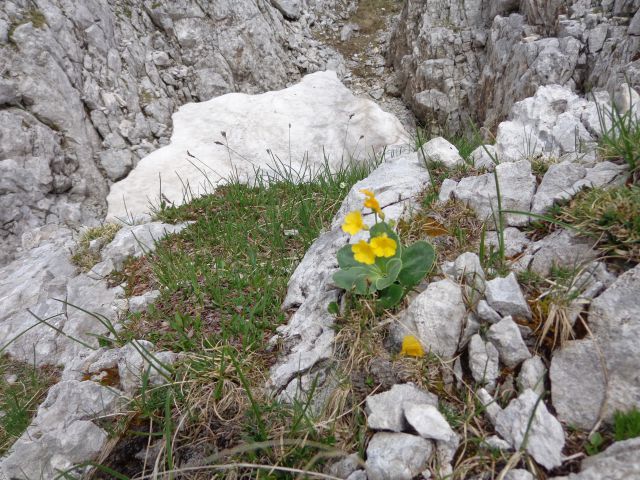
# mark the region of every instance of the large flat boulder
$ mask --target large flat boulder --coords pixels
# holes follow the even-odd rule
[[[374,150],[390,145],[407,142],[408,136],[397,117],[383,111],[372,101],[355,97],[338,79],[335,72],[326,71],[308,75],[299,83],[286,89],[257,95],[234,93],[221,96],[206,102],[183,105],[173,116],[174,131],[169,145],[154,152],[142,159],[128,177],[112,185],[108,199],[108,219],[137,217],[149,211],[150,203],[158,205],[160,196],[171,203],[182,204],[191,195],[197,196],[209,192],[232,176],[247,180],[254,178],[257,170],[273,174],[276,167],[299,171],[305,163],[313,170],[323,167],[326,159],[333,168],[354,158],[364,160]]]

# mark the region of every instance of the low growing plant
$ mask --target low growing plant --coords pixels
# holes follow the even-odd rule
[[[335,284],[341,288],[359,295],[377,295],[379,305],[384,308],[390,308],[398,304],[408,292],[418,284],[431,269],[434,263],[435,253],[433,246],[427,242],[420,240],[409,246],[403,246],[393,228],[394,222],[386,222],[378,201],[370,190],[360,190],[366,197],[363,207],[371,209],[375,217],[375,224],[371,227],[365,226],[361,211],[353,211],[346,216],[342,229],[353,236],[364,230],[369,230],[369,240],[361,240],[357,243],[344,246],[337,252],[337,258],[340,269],[333,277]]]

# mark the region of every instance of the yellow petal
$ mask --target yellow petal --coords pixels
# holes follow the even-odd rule
[[[383,234],[380,236],[376,237],[371,240],[370,244],[374,253],[378,257],[392,257],[395,255],[397,248],[397,244],[395,240],[388,238],[387,234]]]
[[[373,197],[368,197],[364,202],[364,206],[380,214],[381,212],[380,204],[379,204],[378,200]]]
[[[354,254],[354,259],[359,262],[365,264],[370,265],[375,263],[375,255],[370,245],[364,240],[360,240],[359,243],[352,246],[352,251]]]
[[[364,228],[364,224],[361,213],[358,211],[354,211],[346,215],[344,222],[342,226],[342,230],[352,235],[354,235]]]
[[[375,194],[370,190],[366,189],[362,189],[359,191],[368,197],[374,198],[375,196]]]
[[[425,354],[422,346],[420,342],[416,337],[411,335],[408,335],[403,338],[402,346],[401,355],[416,357],[424,357]]]

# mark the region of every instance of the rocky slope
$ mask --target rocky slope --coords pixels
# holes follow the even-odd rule
[[[168,142],[172,128],[171,114],[183,103],[206,100],[225,93],[238,91],[251,93],[278,89],[298,79],[301,74],[326,69],[341,70],[341,58],[310,37],[309,24],[332,21],[349,5],[347,0],[319,0],[307,2],[278,0],[208,1],[187,0],[164,2],[133,0],[72,2],[65,0],[6,0],[0,8],[0,216],[0,265],[13,256],[22,233],[47,223],[87,224],[101,219],[105,212],[105,198],[110,183],[125,176],[139,159]]]
[[[467,130],[470,122],[493,130],[508,113],[514,103],[534,94],[539,86],[553,84],[563,85],[579,93],[588,93],[596,89],[605,89],[611,92],[626,80],[635,87],[640,85],[640,17],[638,0],[623,0],[599,2],[586,0],[504,0],[500,1],[470,0],[459,2],[408,0],[396,25],[387,58],[396,69],[399,89],[403,98],[412,108],[420,120],[433,127],[457,133]]]
[[[339,58],[307,36],[310,23],[330,22],[343,2],[257,1],[172,3],[40,0],[4,2],[0,15],[0,55],[8,66],[0,77],[0,211],[5,245],[14,245],[20,233],[22,250],[15,260],[0,268],[0,349],[19,361],[61,365],[61,381],[51,388],[27,430],[0,461],[0,478],[54,478],[57,472],[99,457],[109,439],[100,418],[120,412],[145,380],[156,386],[170,379],[169,367],[178,356],[142,340],[130,340],[115,349],[109,339],[128,319],[155,303],[159,289],[130,297],[107,279],[129,258],[152,250],[156,239],[189,227],[149,221],[147,199],[157,193],[156,177],[162,176],[168,203],[187,201],[180,194],[208,182],[199,161],[217,175],[239,170],[248,177],[271,158],[301,157],[312,146],[330,153],[333,159],[394,143],[381,165],[349,190],[330,226],[311,246],[290,279],[283,307],[290,316],[273,339],[267,391],[284,403],[296,400],[320,415],[326,402],[347,384],[350,409],[360,411],[360,451],[326,467],[332,478],[367,480],[448,476],[483,480],[498,472],[477,465],[465,452],[484,452],[502,471],[500,479],[625,479],[640,476],[638,438],[612,443],[599,454],[584,458],[589,429],[610,429],[615,412],[630,410],[640,402],[637,337],[640,333],[640,268],[635,260],[612,262],[592,240],[562,228],[541,231],[531,225],[532,217],[593,187],[608,189],[630,182],[626,165],[603,158],[597,146],[609,124],[599,115],[615,104],[622,113],[640,106],[636,66],[638,1],[514,2],[406,2],[388,51],[399,83],[385,82],[387,93],[400,93],[421,117],[448,131],[462,131],[470,120],[495,130],[495,144],[479,146],[466,161],[445,138],[433,138],[416,152],[400,122],[370,101],[353,96],[332,72],[316,73],[286,89],[252,96],[223,93],[279,89],[305,72],[341,65]],[[504,246],[502,264],[491,264],[473,244],[445,259],[447,244],[441,245],[436,268],[394,314],[376,317],[375,329],[386,337],[356,370],[342,370],[344,357],[358,358],[358,341],[343,340],[345,295],[333,282],[337,250],[353,241],[340,227],[347,212],[362,209],[362,187],[375,192],[387,219],[406,226],[441,208],[456,221],[460,212],[487,228],[487,246]],[[526,278],[551,283],[554,269],[572,270],[574,280],[561,307],[577,338],[550,348],[543,341],[540,301],[527,290]],[[81,273],[70,257],[79,250],[77,234],[58,223],[87,224],[103,217],[108,186],[111,217],[127,216],[122,199],[128,199],[141,224],[122,227],[112,240],[95,239],[87,244],[95,259],[89,272]],[[423,359],[407,359],[398,354],[408,333],[431,355]],[[445,415],[453,397],[471,410],[472,427]],[[317,151],[307,157],[313,166],[322,167],[324,158]],[[170,116],[182,103],[199,100],[176,113],[174,131]],[[503,233],[494,213],[505,208]],[[425,193],[438,186],[432,204],[425,203]],[[329,306],[335,301],[343,304],[338,316]],[[143,448],[142,458],[151,458],[153,448]]]

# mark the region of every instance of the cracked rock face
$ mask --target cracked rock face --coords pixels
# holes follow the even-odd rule
[[[447,2],[445,9],[440,3],[408,0],[392,33],[388,62],[396,69],[400,93],[420,120],[435,127],[446,125],[449,132],[463,132],[471,119],[492,129],[506,117],[514,103],[533,95],[540,86],[556,84],[565,88],[568,92],[585,88],[613,91],[626,77],[635,88],[640,82],[640,66],[637,55],[640,50],[638,5],[635,0],[600,2],[594,0],[545,2],[538,0],[514,1],[475,0],[462,2]],[[566,115],[556,125],[555,133],[568,132],[572,125],[581,127]],[[573,134],[562,138],[558,136],[558,145],[575,141]]]
[[[598,297],[593,300],[589,310],[588,322],[593,334],[593,339],[571,341],[553,356],[550,369],[553,403],[560,419],[586,430],[592,428],[602,411],[604,420],[610,422],[616,410],[625,411],[640,403],[640,384],[637,367],[640,357],[637,341],[640,330],[640,303],[637,293],[640,289],[640,266],[636,267],[622,275]]]
[[[80,224],[94,222],[104,214],[108,184],[127,174],[139,159],[168,142],[172,127],[171,114],[183,103],[206,100],[225,93],[238,91],[254,93],[281,88],[304,73],[330,68],[341,70],[341,58],[311,38],[308,25],[327,10],[337,10],[339,0],[308,2],[303,5],[310,14],[300,17],[301,1],[235,0],[185,0],[157,2],[90,0],[75,3],[67,0],[5,0],[0,5],[0,191],[0,246],[0,265],[13,258],[21,233],[50,222]]]

